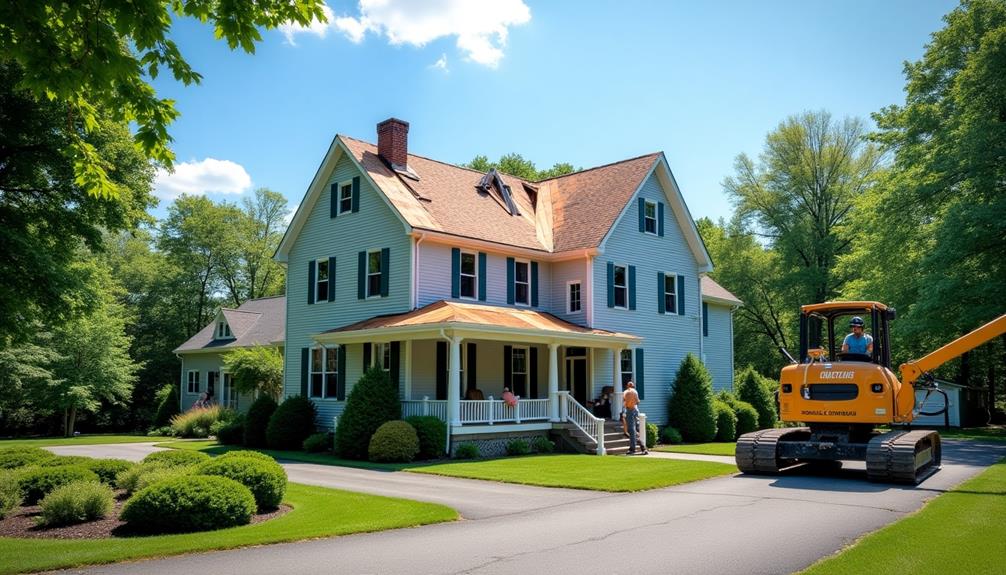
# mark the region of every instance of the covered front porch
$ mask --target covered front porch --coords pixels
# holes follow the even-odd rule
[[[403,417],[418,415],[435,416],[446,422],[452,443],[489,435],[542,434],[559,425],[571,425],[594,441],[596,452],[604,453],[604,420],[619,417],[623,376],[622,350],[640,345],[641,339],[632,335],[585,328],[533,310],[442,301],[405,314],[375,318],[315,336],[315,340],[326,347],[364,345],[364,358],[382,366],[382,358],[394,348],[400,357],[399,380]],[[514,394],[516,402],[501,399],[506,388]],[[595,407],[593,403],[604,394],[608,403]]]

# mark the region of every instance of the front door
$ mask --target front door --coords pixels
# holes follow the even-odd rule
[[[572,393],[575,400],[582,405],[586,405],[587,399],[587,370],[586,357],[566,357],[566,390]]]
[[[216,384],[219,376],[219,372],[210,371],[208,374],[207,391],[206,389],[207,397],[207,401],[212,402],[216,400],[215,394],[216,392]]]

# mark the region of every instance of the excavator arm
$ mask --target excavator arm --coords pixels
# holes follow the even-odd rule
[[[908,362],[901,365],[902,380],[904,384],[912,386],[929,371],[946,363],[1006,332],[1006,313],[967,334],[945,345],[917,360]]]

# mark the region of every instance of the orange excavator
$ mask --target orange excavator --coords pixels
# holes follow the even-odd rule
[[[854,302],[832,302],[802,306],[800,322],[800,361],[783,351],[792,363],[782,369],[778,394],[780,418],[783,422],[801,422],[806,426],[768,429],[741,435],[736,445],[736,464],[742,472],[752,474],[774,474],[800,463],[823,468],[839,468],[843,460],[864,460],[869,480],[917,484],[939,469],[941,461],[941,439],[936,431],[896,429],[883,431],[876,428],[909,425],[916,415],[937,415],[943,412],[925,413],[917,403],[915,390],[920,389],[944,395],[944,406],[948,405],[946,395],[928,372],[1006,332],[1006,315],[1001,316],[919,359],[902,364],[900,381],[890,369],[889,324],[896,319],[896,311],[879,302],[858,301]],[[851,316],[853,325],[868,325],[872,334],[872,345],[866,348],[867,353],[855,353],[841,343],[845,325]]]

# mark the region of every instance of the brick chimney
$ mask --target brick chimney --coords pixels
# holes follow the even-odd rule
[[[395,118],[390,118],[377,125],[378,139],[378,154],[397,171],[407,171],[408,139],[409,123]]]

